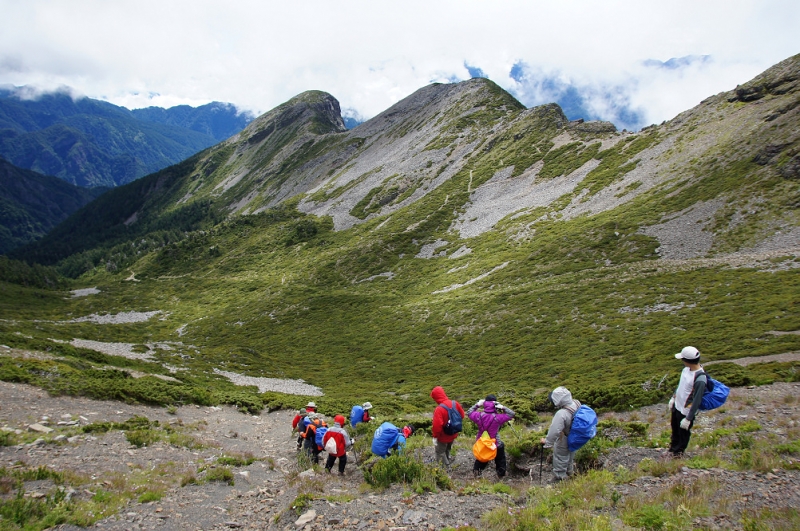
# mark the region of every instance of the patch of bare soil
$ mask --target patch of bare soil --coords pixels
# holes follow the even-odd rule
[[[800,360],[800,351],[794,351],[780,354],[754,357],[746,357],[728,360],[716,360],[718,361],[705,362],[704,365],[711,365],[721,363],[733,363],[742,366],[746,366],[757,363],[780,362],[791,362]]]

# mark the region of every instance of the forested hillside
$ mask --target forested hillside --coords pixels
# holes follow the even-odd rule
[[[132,111],[109,103],[84,97],[75,97],[63,91],[30,97],[24,88],[0,89],[0,155],[16,166],[55,176],[80,187],[115,186],[126,183],[180,161],[240,131],[251,119],[250,115],[240,113],[232,105],[215,102],[198,108],[181,106],[169,109],[151,108]]]
[[[99,196],[105,189],[99,188],[89,189],[77,187],[57,178],[18,168],[0,158],[0,254],[5,254],[16,248],[41,238],[50,230],[80,208]]]

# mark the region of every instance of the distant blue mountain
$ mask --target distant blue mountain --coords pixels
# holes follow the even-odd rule
[[[235,106],[229,103],[213,102],[202,106],[194,107],[182,105],[169,108],[153,107],[132,110],[131,113],[137,118],[144,121],[180,127],[204,134],[213,138],[218,142],[226,139],[241,131],[254,117],[248,113],[239,113]]]
[[[652,59],[645,60],[643,63],[645,66],[673,70],[684,68],[693,64],[706,63],[711,61],[711,56],[707,55],[691,55],[677,58],[671,58],[666,61],[663,61]]]
[[[102,186],[111,187],[126,183],[176,163],[242,130],[252,119],[252,115],[239,113],[233,105],[215,102],[196,108],[181,106],[165,109],[154,107],[132,111],[109,103],[84,97],[75,99],[65,91],[44,94],[34,100],[22,97],[23,89],[0,89],[0,155],[16,166],[49,175],[53,175],[73,184],[84,187]]]

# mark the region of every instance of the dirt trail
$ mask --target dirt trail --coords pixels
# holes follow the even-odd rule
[[[381,493],[365,488],[362,474],[351,460],[344,477],[303,471],[298,467],[290,423],[293,412],[279,411],[257,416],[245,415],[230,407],[181,406],[171,414],[167,409],[74,397],[52,397],[42,390],[26,385],[0,382],[0,427],[21,430],[46,418],[55,431],[34,442],[34,434],[23,444],[0,448],[0,465],[8,469],[23,463],[29,467],[45,466],[86,476],[87,482],[69,494],[75,499],[86,500],[103,491],[113,492],[127,478],[128,487],[145,475],[149,481],[120,511],[97,522],[91,529],[118,530],[162,529],[302,529],[307,530],[342,529],[361,530],[384,529],[435,530],[469,523],[480,528],[480,516],[493,508],[525,504],[525,496],[478,493],[471,472],[472,456],[465,444],[458,448],[455,465],[451,473],[457,490],[417,495],[399,484]],[[659,492],[676,484],[716,478],[723,486],[717,494],[731,501],[734,510],[800,506],[800,472],[796,469],[762,473],[716,469],[696,470],[684,467],[679,473],[655,477],[645,476],[617,487],[623,497]],[[693,437],[699,437],[725,422],[723,418],[746,419],[759,423],[761,434],[785,442],[800,427],[800,383],[782,383],[749,389],[733,388],[726,412],[699,416]],[[140,448],[131,445],[121,431],[81,434],[77,426],[108,421],[120,422],[139,415],[171,427],[203,444],[201,449],[162,441]],[[634,470],[642,459],[663,460],[660,449],[620,447],[602,457],[601,464],[612,471],[621,466]],[[262,459],[247,466],[233,466],[234,485],[218,481],[203,482],[203,468],[216,467],[218,457],[249,454]],[[656,434],[668,428],[663,404],[621,414],[607,414],[602,417],[623,420],[647,420]],[[527,465],[534,474],[518,473],[502,482],[519,494],[539,485],[537,455]],[[170,484],[159,501],[138,503],[138,494],[160,482]],[[737,528],[724,512],[703,524],[708,528]],[[314,498],[298,511],[291,508],[299,492],[314,492]],[[44,492],[54,485],[35,481],[25,487],[29,492]],[[433,460],[433,447],[426,445],[421,451],[424,461]],[[193,475],[201,481],[181,487],[179,479]],[[81,528],[65,525],[59,529],[75,531]],[[549,465],[544,464],[544,480],[548,478]],[[493,474],[489,474],[488,485],[497,481]]]
[[[711,365],[721,363],[733,363],[742,366],[746,366],[757,363],[780,362],[791,362],[800,360],[800,351],[795,351],[773,355],[740,358],[728,360],[719,360],[707,362],[704,362],[703,365]]]

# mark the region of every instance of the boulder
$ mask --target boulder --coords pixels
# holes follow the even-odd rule
[[[299,517],[295,522],[295,526],[302,527],[311,522],[315,519],[317,515],[315,510],[310,510]]]

